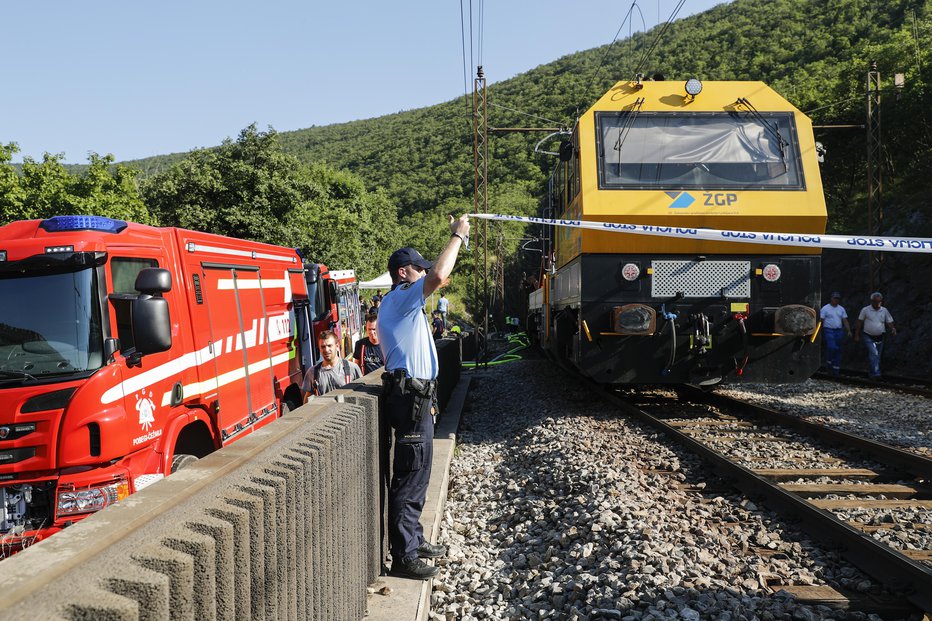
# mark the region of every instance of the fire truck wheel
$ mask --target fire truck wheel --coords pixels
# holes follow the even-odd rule
[[[177,454],[172,457],[171,472],[172,474],[192,464],[198,460],[198,457],[188,454]]]
[[[300,404],[301,403],[289,398],[281,400],[280,407],[280,416],[284,416],[300,407]]]

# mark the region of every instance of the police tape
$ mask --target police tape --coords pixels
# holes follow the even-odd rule
[[[612,232],[713,241],[721,241],[783,246],[895,252],[932,253],[932,239],[924,238],[874,236],[857,236],[818,234],[773,233],[723,230],[704,228],[673,227],[545,218],[496,214],[470,214],[470,217],[487,220],[546,225]]]

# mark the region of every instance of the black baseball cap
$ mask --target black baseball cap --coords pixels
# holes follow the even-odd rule
[[[841,299],[841,293],[836,291],[831,294],[831,298],[833,299],[836,298]]]
[[[404,247],[393,252],[388,261],[388,271],[393,272],[399,268],[409,265],[413,265],[429,271],[433,267],[433,263],[426,260],[416,249],[409,247]]]

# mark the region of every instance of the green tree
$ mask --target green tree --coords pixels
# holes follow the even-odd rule
[[[299,247],[310,258],[338,268],[357,268],[363,278],[373,277],[381,271],[389,250],[399,237],[396,208],[383,192],[369,192],[362,181],[350,173],[338,171],[321,164],[307,165],[281,150],[275,130],[259,131],[254,124],[241,131],[236,141],[226,140],[219,148],[194,151],[183,160],[145,183],[143,193],[147,204],[164,225],[181,227],[280,245]]]
[[[41,162],[25,157],[19,175],[11,163],[12,157],[18,150],[14,143],[0,147],[0,221],[5,223],[17,220],[44,218],[60,215],[96,215],[130,220],[146,224],[155,224],[154,220],[141,199],[136,184],[137,171],[124,165],[115,165],[113,155],[102,156],[92,153],[89,157],[89,164],[81,175],[72,174],[61,162],[61,156],[46,153]]]

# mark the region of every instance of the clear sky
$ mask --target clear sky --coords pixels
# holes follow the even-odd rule
[[[41,158],[44,152],[65,153],[65,163],[84,163],[90,151],[126,160],[217,145],[251,123],[286,131],[364,118],[435,104],[464,94],[460,14],[458,0],[401,0],[397,2],[322,0],[272,0],[246,2],[242,0],[54,0],[50,2],[8,2],[3,9],[3,75],[0,96],[0,143],[18,142],[22,156]],[[482,60],[489,82],[501,81],[570,53],[610,43],[632,4],[630,0],[503,0],[485,2]],[[677,0],[636,0],[634,31],[666,21]],[[679,18],[731,0],[687,0]],[[470,0],[462,0],[468,23]],[[478,48],[474,46],[473,66],[478,63]],[[468,69],[470,87],[475,68]]]

